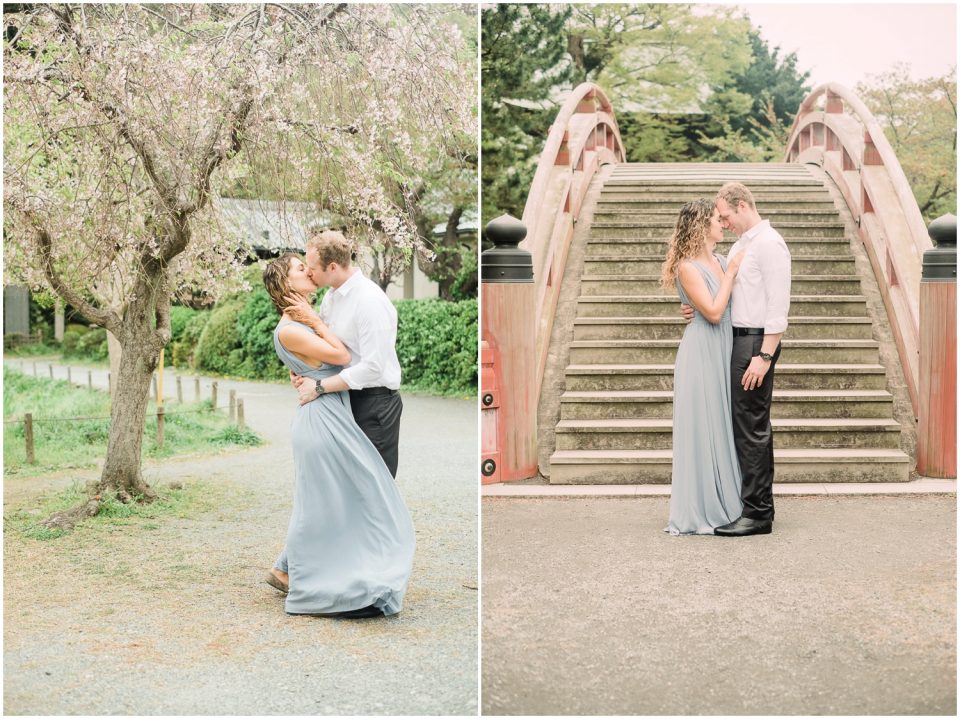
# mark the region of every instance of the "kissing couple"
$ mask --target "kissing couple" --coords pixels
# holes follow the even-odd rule
[[[682,206],[662,269],[661,284],[666,289],[675,287],[682,302],[681,311],[688,323],[679,346],[674,371],[673,446],[670,512],[666,531],[672,534],[715,534],[721,536],[742,536],[771,533],[774,516],[773,490],[774,460],[770,411],[775,367],[781,353],[780,340],[788,325],[791,279],[791,255],[781,235],[758,213],[753,195],[744,184],[733,182],[723,185],[714,200],[699,199]],[[714,252],[726,228],[739,237],[726,258]]]
[[[308,238],[305,259],[289,252],[270,262],[263,272],[264,285],[281,317],[274,331],[274,344],[278,357],[287,368],[301,400],[290,428],[295,470],[294,502],[285,545],[265,581],[286,594],[286,613],[360,618],[395,614],[400,612],[412,567],[415,544],[414,526],[396,483],[401,402],[399,394],[401,371],[396,352],[397,312],[381,288],[351,264],[353,248],[341,232],[326,230]],[[323,287],[329,288],[316,313],[307,298]]]

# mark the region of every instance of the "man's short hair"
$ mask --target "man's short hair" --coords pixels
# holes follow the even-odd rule
[[[736,211],[740,201],[744,201],[751,209],[756,209],[755,201],[752,193],[744,184],[737,182],[728,182],[721,187],[716,196],[716,200],[722,199],[729,205],[732,210]]]
[[[354,250],[353,246],[341,232],[334,230],[324,230],[311,235],[306,244],[306,250],[314,249],[317,253],[321,264],[324,269],[331,263],[335,263],[343,267],[349,267]]]

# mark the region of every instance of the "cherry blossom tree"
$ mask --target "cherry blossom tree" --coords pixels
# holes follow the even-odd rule
[[[397,246],[417,250],[416,226],[403,204],[385,188],[382,178],[389,173],[399,186],[414,182],[426,168],[407,127],[429,128],[436,146],[455,151],[475,121],[468,107],[476,88],[455,85],[461,74],[453,53],[429,53],[458,42],[458,31],[443,21],[443,9],[343,4],[5,5],[4,88],[4,240],[7,278],[38,288],[47,288],[111,334],[120,350],[107,455],[96,494],[113,491],[123,500],[154,498],[140,468],[143,429],[151,377],[170,334],[170,298],[184,288],[201,288],[212,296],[238,278],[237,239],[221,223],[214,198],[244,183],[279,199],[310,197],[332,202],[356,224],[374,228]],[[100,506],[94,498],[81,511],[92,515]]]

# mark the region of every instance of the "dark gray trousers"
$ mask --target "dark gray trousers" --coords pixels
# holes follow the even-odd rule
[[[743,482],[741,494],[743,505],[742,517],[753,519],[773,521],[774,517],[773,487],[774,471],[773,437],[770,416],[775,366],[781,352],[781,345],[777,347],[768,371],[759,387],[748,391],[741,386],[742,377],[753,357],[761,351],[763,335],[734,336],[731,363],[731,393],[734,440]]]
[[[352,412],[357,423],[379,452],[393,477],[396,477],[398,465],[398,451],[400,420],[402,409],[402,402],[398,391],[381,387],[358,390],[350,390],[350,397]]]

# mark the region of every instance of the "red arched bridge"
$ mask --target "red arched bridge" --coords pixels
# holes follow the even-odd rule
[[[781,163],[707,163],[641,164],[627,163],[613,107],[601,88],[588,83],[573,90],[551,128],[522,216],[533,279],[500,282],[484,267],[482,330],[482,472],[486,483],[542,475],[552,483],[669,483],[671,467],[673,363],[684,326],[675,293],[659,288],[660,269],[680,204],[697,197],[713,197],[723,181],[738,180],[752,188],[760,211],[784,237],[793,255],[791,315],[777,372],[772,413],[778,482],[907,481],[914,469],[929,476],[956,477],[956,387],[955,280],[927,283],[920,277],[924,254],[933,246],[904,173],[874,117],[852,92],[834,83],[817,87],[802,103]],[[937,338],[930,349],[923,346],[925,335]],[[517,222],[514,241],[524,232]]]

